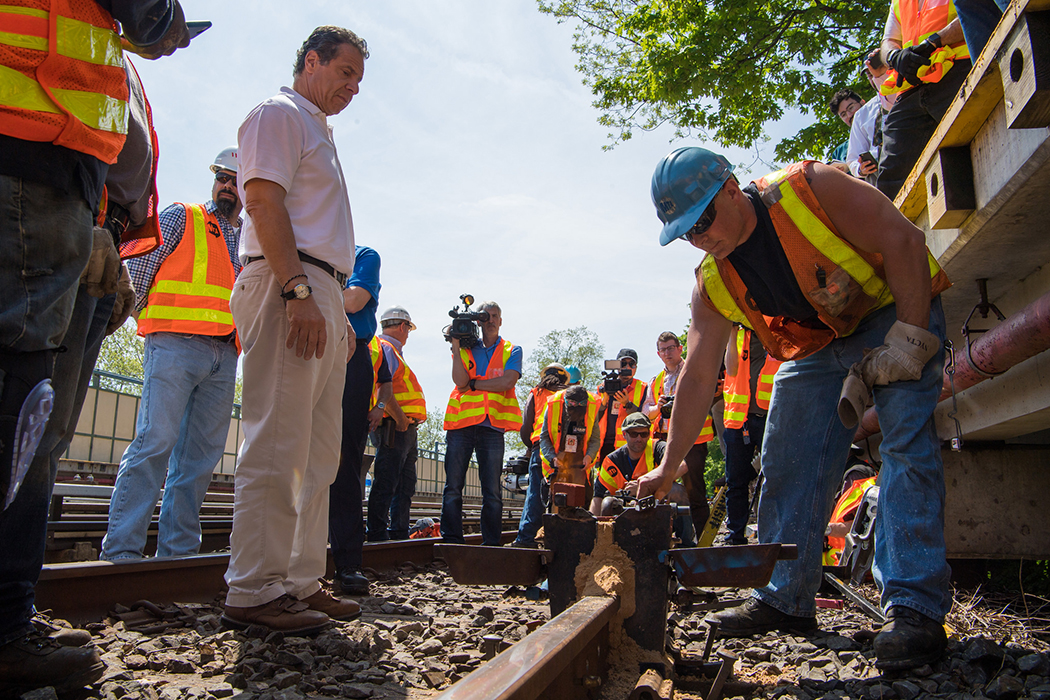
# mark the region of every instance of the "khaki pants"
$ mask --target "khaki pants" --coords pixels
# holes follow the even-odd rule
[[[230,565],[225,577],[229,587],[227,605],[249,607],[265,604],[287,593],[301,600],[319,590],[318,579],[325,574],[328,525],[328,492],[338,470],[341,429],[341,404],[346,368],[347,336],[342,291],[335,279],[312,265],[303,264],[317,304],[327,320],[327,345],[323,358],[306,361],[285,346],[289,324],[278,284],[265,260],[244,267],[231,294],[231,307],[244,352],[242,412],[244,439],[237,462]]]

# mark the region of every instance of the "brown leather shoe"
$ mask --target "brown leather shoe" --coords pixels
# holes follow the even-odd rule
[[[320,611],[332,619],[345,621],[357,618],[361,613],[360,605],[355,601],[334,597],[322,588],[314,594],[300,601],[309,606],[310,610]]]
[[[262,625],[274,631],[278,631],[288,634],[311,634],[319,632],[331,625],[329,616],[286,594],[264,605],[248,607],[225,606],[225,613],[222,617],[223,624],[229,628],[242,630],[251,625]]]
[[[59,694],[72,692],[98,680],[105,673],[105,666],[94,646],[78,647],[64,646],[35,629],[25,636],[0,647],[0,697],[17,696],[27,691],[52,685]]]

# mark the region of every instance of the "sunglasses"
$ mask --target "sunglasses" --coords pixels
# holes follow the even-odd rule
[[[219,183],[224,185],[232,182],[235,187],[237,183],[237,176],[226,173],[221,172],[216,174],[215,179]]]
[[[714,204],[714,199],[708,206],[692,228],[679,237],[688,242],[695,236],[700,236],[707,232],[713,224],[717,213]]]
[[[629,359],[621,360],[621,367],[637,367],[637,362]]]
[[[639,438],[648,437],[650,434],[646,431],[636,431],[632,430],[625,433],[628,437]]]

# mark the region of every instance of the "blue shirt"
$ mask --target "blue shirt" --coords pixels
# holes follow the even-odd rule
[[[496,348],[500,345],[502,338],[498,337],[491,347],[483,347],[483,341],[479,341],[470,351],[476,366],[476,373],[479,378],[486,374],[488,366]],[[515,345],[512,350],[504,369],[504,374],[511,371],[517,372],[521,377],[523,362],[522,358],[523,354],[520,346]],[[492,427],[489,417],[486,417],[480,426]]]
[[[374,336],[377,329],[376,313],[378,305],[378,296],[381,288],[380,279],[380,255],[370,247],[358,245],[355,249],[354,271],[347,281],[346,288],[357,287],[364,289],[370,294],[370,298],[360,310],[354,313],[348,313],[347,317],[359,341],[366,342]]]

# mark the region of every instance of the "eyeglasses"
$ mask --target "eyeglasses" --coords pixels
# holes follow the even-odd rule
[[[671,353],[680,349],[680,345],[670,345],[672,346],[660,347],[657,348],[659,354],[664,354]]]
[[[237,179],[236,175],[232,175],[228,173],[220,172],[215,175],[215,180],[219,183],[224,185],[231,182],[235,187],[237,184]]]

